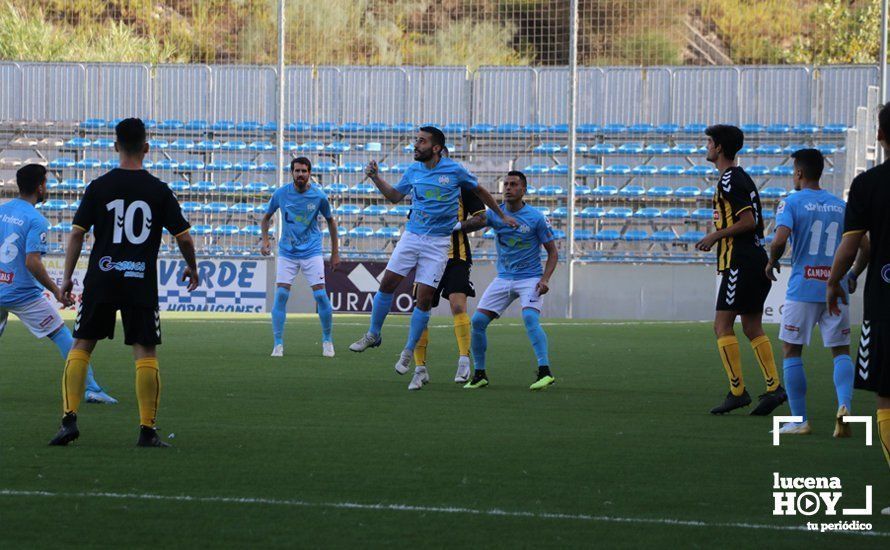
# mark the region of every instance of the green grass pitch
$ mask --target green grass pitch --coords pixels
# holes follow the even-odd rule
[[[35,339],[14,319],[0,340],[0,543],[5,548],[81,545],[133,547],[309,546],[474,547],[606,547],[625,546],[696,547],[835,546],[887,548],[890,518],[873,515],[874,535],[820,534],[781,528],[804,526],[808,517],[773,518],[772,476],[840,476],[849,506],[862,504],[865,484],[873,484],[875,512],[890,504],[890,477],[878,446],[866,448],[861,426],[850,441],[831,438],[835,406],[830,357],[820,346],[806,350],[812,435],[771,445],[771,420],[740,413],[714,418],[706,412],[726,394],[726,383],[709,323],[637,324],[550,321],[546,324],[556,384],[544,393],[529,393],[535,362],[522,325],[511,319],[494,322],[489,330],[489,388],[467,391],[452,382],[457,351],[449,318],[433,318],[429,356],[432,383],[420,392],[407,392],[408,376],[398,377],[392,369],[406,334],[407,318],[389,317],[382,348],[355,355],[346,348],[366,327],[367,317],[335,316],[336,359],[321,358],[318,321],[312,316],[291,316],[286,326],[286,358],[270,358],[271,330],[266,317],[185,317],[166,314],[160,360],[163,388],[158,425],[175,449],[134,449],[138,421],[131,354],[121,339],[101,343],[92,359],[99,379],[121,402],[116,406],[83,405],[80,416],[81,438],[66,449],[45,446],[59,424],[61,361],[52,343]],[[753,397],[763,391],[763,379],[743,339],[744,373]],[[874,414],[874,396],[856,391],[853,413]],[[773,327],[769,331],[778,357],[779,344]]]

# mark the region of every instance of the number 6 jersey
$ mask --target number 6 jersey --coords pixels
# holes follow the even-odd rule
[[[135,305],[156,308],[158,304],[157,273],[157,257],[164,227],[174,236],[188,231],[190,225],[183,216],[177,198],[166,184],[144,170],[129,170],[117,168],[97,178],[87,187],[72,224],[86,231],[93,229],[94,241],[85,278],[83,300],[95,303],[107,303],[123,305]]]

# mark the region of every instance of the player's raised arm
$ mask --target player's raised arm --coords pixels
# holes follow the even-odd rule
[[[390,185],[380,176],[378,164],[372,159],[365,168],[365,173],[387,200],[394,204],[401,202],[405,198],[406,194]]]
[[[487,223],[488,218],[485,210],[477,213],[470,218],[457,223],[454,229],[456,231],[462,231],[469,234],[485,227]]]
[[[519,223],[512,217],[505,214],[497,203],[493,196],[488,190],[478,184],[477,186],[473,188],[473,191],[487,207],[497,214],[503,221],[507,225],[514,228],[518,227]]]

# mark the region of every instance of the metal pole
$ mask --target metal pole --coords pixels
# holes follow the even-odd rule
[[[883,106],[887,101],[887,75],[888,21],[888,0],[882,0],[881,25],[881,44],[879,61],[880,85],[880,102]],[[876,149],[876,163],[883,163],[883,150],[879,143]]]
[[[571,0],[570,7],[569,84],[568,103],[569,107],[568,130],[568,221],[566,235],[567,294],[567,303],[566,318],[573,319],[574,283],[574,265],[575,245],[574,238],[576,193],[575,192],[576,160],[577,76],[578,22],[578,0]]]
[[[285,180],[284,175],[284,109],[284,88],[285,46],[285,0],[278,0],[278,60],[277,83],[277,103],[276,107],[277,111],[276,115],[277,123],[276,134],[278,185],[280,188],[284,184]]]

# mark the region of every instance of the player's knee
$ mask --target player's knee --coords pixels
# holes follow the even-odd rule
[[[540,325],[539,318],[540,316],[538,311],[530,308],[522,309],[522,316],[525,326],[528,331],[532,330],[536,330]]]
[[[802,345],[794,344],[783,342],[783,357],[788,358],[796,358],[801,356],[802,352]]]
[[[450,308],[453,316],[467,313],[466,305],[465,303],[451,303]]]
[[[476,311],[471,319],[471,326],[474,331],[485,331],[491,319],[486,315],[478,311]]]
[[[743,324],[743,331],[745,335],[748,340],[753,340],[765,334],[763,330],[761,325],[755,325]]]

